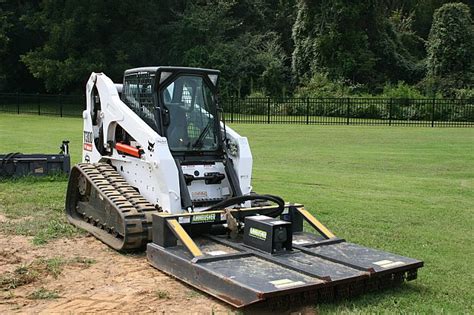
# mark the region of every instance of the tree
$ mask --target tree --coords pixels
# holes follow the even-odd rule
[[[367,26],[367,19],[360,18],[367,13],[368,6],[363,2],[356,2],[344,0],[328,1],[318,1],[300,0],[297,5],[298,12],[293,31],[293,39],[295,43],[295,49],[293,53],[293,70],[298,80],[306,76],[311,77],[314,73],[327,72],[332,79],[346,78],[356,82],[366,82],[370,80],[375,62],[375,57],[369,48],[369,40],[365,30]]]
[[[17,92],[22,91],[35,92],[44,90],[42,82],[34,78],[25,66],[20,61],[20,55],[25,53],[37,46],[42,40],[42,36],[36,32],[27,28],[22,18],[24,15],[37,10],[38,6],[37,1],[8,1],[2,4],[0,10],[0,57],[2,61],[0,64],[0,91]]]
[[[125,0],[119,2],[110,0],[100,1],[85,0],[79,2],[72,0],[64,0],[60,6],[55,0],[43,0],[39,10],[25,18],[30,28],[43,32],[45,37],[44,42],[37,48],[23,55],[21,59],[35,77],[43,80],[48,91],[81,90],[91,71],[105,72],[115,80],[121,80],[124,70],[133,66],[156,64],[160,63],[160,41],[161,31],[156,26],[164,22],[169,14],[167,0],[160,3]]]
[[[447,96],[454,96],[454,89],[472,88],[474,81],[474,28],[469,7],[461,3],[448,3],[435,11],[434,17],[427,44],[427,49],[428,53],[427,60],[427,74],[426,81],[432,92],[440,91]]]
[[[186,66],[215,68],[221,70],[222,74],[220,83],[222,95],[246,96],[256,90],[262,90],[272,96],[277,96],[282,93],[283,87],[289,80],[285,80],[286,70],[285,57],[280,44],[280,39],[277,33],[265,29],[265,24],[257,21],[264,19],[269,5],[260,1],[216,0],[212,1],[188,1],[180,11],[174,11],[174,20],[163,27],[174,35],[168,43],[169,51],[165,58],[175,64],[180,64]]]
[[[35,77],[43,80],[48,91],[65,91],[80,90],[91,71],[105,72],[115,80],[121,80],[124,69],[147,65],[174,65],[215,68],[222,70],[221,88],[223,94],[248,95],[254,88],[273,94],[280,94],[289,80],[287,70],[289,66],[285,52],[288,47],[289,39],[284,40],[274,29],[281,29],[290,24],[289,20],[275,13],[280,9],[287,13],[294,0],[279,0],[278,5],[269,0],[185,0],[141,1],[125,0],[117,2],[110,0],[98,1],[86,0],[82,1],[64,0],[60,7],[54,0],[43,0],[38,11],[24,17],[31,29],[41,33],[45,39],[38,47],[24,54],[21,59]]]
[[[9,42],[10,42],[10,38],[8,36],[8,32],[12,25],[10,24],[9,19],[9,13],[4,11],[0,8],[0,56],[1,60],[4,60],[7,54]],[[6,71],[3,61],[0,65],[0,89],[6,85]]]
[[[299,0],[297,4],[298,13],[293,29],[293,36],[295,47],[292,58],[292,69],[297,79],[306,83],[314,75],[319,76],[323,73],[327,73],[330,79],[366,84],[373,89],[389,81],[395,82],[402,80],[409,82],[421,77],[417,58],[405,46],[402,37],[402,31],[406,33],[407,26],[397,29],[390,19],[383,0],[362,1],[339,0],[331,1],[320,1]]]

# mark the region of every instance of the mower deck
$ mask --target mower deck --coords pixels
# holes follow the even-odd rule
[[[232,239],[225,235],[201,235],[191,240],[200,252],[193,251],[187,239],[181,240],[181,232],[175,233],[178,240],[176,243],[163,242],[162,238],[154,235],[154,242],[148,244],[147,251],[148,260],[156,268],[236,307],[243,307],[276,297],[288,296],[293,301],[296,295],[308,303],[330,299],[340,296],[345,297],[415,279],[417,275],[417,269],[423,266],[422,261],[368,248],[347,242],[334,236],[330,238],[306,232],[293,232],[292,250],[274,254],[268,253],[244,244],[242,236]],[[157,218],[154,223],[158,221],[166,222]]]

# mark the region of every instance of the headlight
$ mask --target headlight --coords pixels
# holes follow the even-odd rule
[[[228,150],[229,154],[235,157],[238,156],[239,150],[238,144],[237,143],[233,141],[229,141],[228,144]]]

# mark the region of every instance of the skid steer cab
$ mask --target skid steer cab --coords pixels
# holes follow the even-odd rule
[[[87,85],[87,108],[84,112],[84,134],[83,161],[90,163],[105,161],[110,164],[152,204],[168,212],[198,211],[227,199],[244,195],[250,193],[252,158],[246,137],[240,136],[221,122],[222,110],[219,106],[217,91],[219,71],[207,69],[172,67],[148,67],[126,70],[122,85],[115,84],[103,74],[92,73]]]

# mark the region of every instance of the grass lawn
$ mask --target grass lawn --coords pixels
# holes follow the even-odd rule
[[[424,260],[426,266],[419,271],[419,279],[395,289],[317,306],[320,312],[335,312],[362,313],[373,312],[474,313],[474,244],[474,128],[436,128],[280,125],[241,125],[231,126],[249,138],[254,158],[253,186],[256,192],[281,195],[287,201],[303,203],[338,236],[353,242]],[[26,179],[0,182],[0,214],[16,220],[0,225],[1,232],[35,235],[38,243],[45,243],[51,238],[72,235],[78,232],[64,223],[62,211],[67,180],[61,177],[59,181]],[[61,118],[0,114],[0,152],[20,151],[24,153],[56,153],[62,139],[71,139],[71,151],[73,163],[79,161],[82,141],[82,120],[75,118]]]

